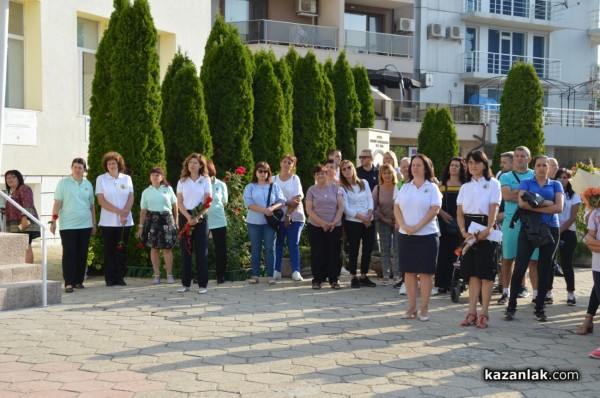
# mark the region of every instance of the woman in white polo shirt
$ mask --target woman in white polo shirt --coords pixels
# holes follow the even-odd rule
[[[401,258],[400,271],[404,273],[406,292],[409,301],[407,310],[400,318],[408,319],[417,317],[417,305],[418,277],[421,285],[421,304],[418,318],[422,321],[429,321],[428,307],[436,266],[439,247],[439,230],[436,220],[442,201],[442,195],[437,185],[433,182],[435,177],[432,162],[426,155],[418,154],[412,157],[408,171],[408,182],[404,183],[395,200],[394,211],[396,226],[399,230],[399,240],[398,254]]]
[[[96,184],[96,196],[101,209],[99,224],[103,236],[104,272],[106,286],[126,286],[124,279],[126,269],[127,251],[126,247],[133,222],[131,211],[134,199],[133,186],[130,176],[122,173],[125,169],[125,164],[122,156],[116,152],[109,152],[104,155],[101,163],[105,172],[97,177]]]
[[[195,251],[197,279],[199,288],[198,293],[203,294],[207,292],[208,276],[208,236],[209,230],[207,217],[200,217],[203,204],[212,202],[212,186],[207,167],[207,162],[204,156],[198,153],[193,153],[184,160],[180,179],[177,185],[177,201],[179,212],[179,223],[180,231],[188,222],[191,228],[189,239],[185,235],[181,238],[182,278],[182,287],[177,290],[184,293],[189,290],[192,280],[191,261],[193,252]]]
[[[487,239],[495,225],[496,217],[501,200],[501,189],[499,181],[494,178],[489,167],[487,156],[481,151],[476,150],[469,153],[466,158],[468,170],[466,183],[461,186],[457,200],[457,222],[464,240],[470,237],[468,231],[470,224],[474,222],[483,226],[477,234],[477,240],[462,258],[461,263],[461,276],[469,282],[469,311],[461,326],[467,326],[475,325],[479,328],[488,328],[488,309],[493,290],[493,283],[495,279],[497,262],[495,254],[496,244]],[[477,312],[477,303],[481,292],[482,302],[479,318]]]

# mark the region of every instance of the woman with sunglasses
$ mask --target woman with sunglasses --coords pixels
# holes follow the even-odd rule
[[[349,257],[348,270],[352,276],[351,283],[351,288],[359,288],[362,286],[374,287],[377,285],[367,277],[371,259],[371,254],[374,242],[375,233],[374,235],[373,213],[374,207],[372,195],[367,180],[359,179],[354,165],[348,160],[343,160],[340,166],[341,170],[340,180],[344,201],[344,205],[346,217],[345,230],[349,246]],[[360,278],[357,277],[357,264],[359,249],[362,241],[362,249]]]
[[[265,216],[271,216],[275,210],[282,208],[286,201],[286,199],[280,187],[271,181],[271,170],[269,165],[265,162],[258,162],[252,174],[251,182],[245,186],[243,197],[248,210],[246,220],[251,246],[251,259],[253,271],[253,277],[247,281],[251,284],[257,284],[259,281],[259,276],[261,272],[261,265],[263,242],[264,242],[266,265],[266,270],[269,286],[276,283],[273,277],[275,262],[276,230],[267,224]]]

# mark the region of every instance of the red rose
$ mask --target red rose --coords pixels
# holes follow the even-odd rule
[[[459,246],[459,248],[456,248],[454,252],[454,253],[456,256],[460,256],[462,252],[462,250]]]
[[[229,176],[227,176],[224,178],[224,182],[230,182],[231,180]]]
[[[239,215],[240,214],[240,210],[241,209],[237,208],[234,210],[234,214]]]
[[[117,246],[117,250],[122,251],[124,248],[124,246],[120,244],[118,245]]]
[[[205,199],[205,204],[210,204],[213,200],[214,199],[210,196]]]
[[[59,218],[58,214],[53,214],[52,217],[53,220],[57,220]]]
[[[239,167],[235,169],[235,173],[241,176],[242,175],[244,175],[246,171],[246,168],[242,166],[239,166]]]
[[[144,246],[141,242],[137,244],[136,247],[136,248],[141,249],[145,248],[144,247]]]

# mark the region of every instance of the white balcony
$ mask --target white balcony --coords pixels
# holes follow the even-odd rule
[[[561,80],[562,60],[516,55],[502,54],[478,51],[465,53],[463,63],[461,78],[466,80],[473,79],[483,79],[506,75],[514,63],[518,61],[532,64],[540,79],[544,79]]]
[[[600,111],[593,111],[578,109],[550,108],[544,107],[542,115],[544,126],[557,126],[568,127],[591,128],[600,128]],[[488,123],[497,122],[499,121],[499,106],[494,109],[483,109],[481,114],[482,122]]]
[[[413,36],[408,36],[361,31],[349,30],[345,30],[345,48],[348,53],[353,53],[372,54],[395,57],[413,58]]]
[[[552,31],[563,28],[562,23],[564,19],[565,9],[563,2],[547,0],[514,0],[510,1],[502,0],[464,0],[464,5],[462,17],[464,21],[492,24],[516,28]]]
[[[239,31],[241,40],[247,44],[272,44],[289,46],[293,45],[297,47],[310,47],[320,49],[324,49],[337,50],[339,46],[338,39],[338,29],[334,27],[292,23],[286,22],[267,20],[254,20],[250,21],[231,22]]]
[[[593,45],[600,45],[600,10],[596,10],[590,14],[590,26],[588,30],[588,34],[591,40]]]

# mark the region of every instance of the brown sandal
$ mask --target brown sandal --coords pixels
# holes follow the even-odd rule
[[[476,326],[478,328],[488,328],[488,326],[489,316],[485,314],[480,314]]]
[[[477,321],[477,313],[468,313],[467,315],[461,324],[461,326],[471,326],[476,325]]]
[[[583,324],[580,326],[576,332],[579,335],[584,335],[588,334],[593,333],[593,316],[590,314],[586,314],[584,320]]]

